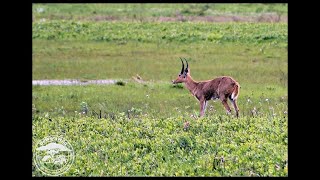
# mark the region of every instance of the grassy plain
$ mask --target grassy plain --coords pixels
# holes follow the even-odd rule
[[[54,20],[70,20],[93,21],[103,21],[105,20],[110,21],[114,20],[117,21],[139,21],[141,22],[146,21],[151,18],[167,17],[188,16],[228,16],[232,15],[241,16],[259,16],[263,14],[275,14],[281,16],[287,16],[288,12],[288,6],[286,3],[280,4],[271,3],[273,4],[257,4],[259,3],[252,4],[248,3],[232,4],[233,5],[227,4],[204,3],[198,4],[193,3],[163,4],[153,4],[144,3],[140,4],[136,3],[119,4],[115,3],[110,3],[108,4],[64,4],[62,7],[61,4],[33,4],[33,21],[40,21],[41,19]]]
[[[127,4],[93,5],[83,5],[33,4],[34,20],[33,25],[33,66],[32,73],[33,79],[115,79],[126,84],[122,85],[53,86],[32,86],[32,114],[33,144],[49,135],[62,135],[71,143],[76,154],[75,161],[65,176],[287,176],[288,116],[288,88],[287,23],[219,23],[197,22],[143,22],[143,18],[155,16],[173,16],[174,9],[191,9],[192,5],[134,5]],[[222,75],[229,75],[238,80],[241,86],[239,99],[240,117],[227,116],[220,102],[209,102],[205,117],[200,119],[195,118],[199,112],[199,104],[183,86],[173,86],[170,82],[179,72],[181,68],[179,57],[186,57],[189,61],[192,76],[196,80],[206,80]],[[205,11],[206,15],[212,15],[210,9],[216,8],[214,13],[226,14],[226,12],[247,14],[269,12],[286,13],[285,6],[281,4],[269,5],[243,5],[209,4],[209,8]],[[139,15],[141,22],[107,21],[90,21],[92,15],[110,14],[117,17],[124,16],[134,18],[135,10]],[[145,83],[138,83],[131,78],[139,74]],[[33,163],[33,176],[43,176]],[[182,13],[196,15],[200,12],[182,11]],[[183,128],[186,121],[191,122],[188,129]],[[159,12],[150,10],[158,7]],[[202,5],[194,5],[201,10]]]

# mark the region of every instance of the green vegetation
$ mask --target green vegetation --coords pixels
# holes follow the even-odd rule
[[[287,132],[287,119],[279,116],[271,117],[266,116],[253,118],[247,116],[237,119],[232,118],[222,115],[190,121],[189,128],[184,129],[183,125],[186,119],[180,116],[164,119],[160,117],[158,118],[141,117],[128,119],[126,115],[119,115],[113,118],[101,119],[85,117],[64,118],[60,117],[53,118],[50,122],[46,117],[33,118],[33,142],[51,135],[62,135],[71,143],[76,154],[74,163],[64,176],[287,176],[288,163],[287,150],[288,139]],[[43,176],[36,168],[32,175]]]
[[[72,117],[81,112],[82,106],[82,102],[88,103],[89,115],[94,115],[101,110],[103,115],[107,116],[120,113],[126,113],[133,108],[140,109],[142,113],[154,118],[174,117],[186,113],[197,115],[199,114],[199,104],[193,96],[184,88],[174,88],[174,86],[168,83],[155,83],[139,84],[131,82],[124,86],[118,85],[98,85],[76,86],[33,86],[33,111],[34,115],[38,115],[50,117],[63,116]],[[282,116],[287,109],[287,94],[286,87],[273,85],[264,86],[251,84],[243,84],[240,91],[241,97],[238,104],[241,111],[241,116],[252,116],[252,112],[255,108],[262,116],[276,110],[277,115]],[[218,100],[215,102],[209,100],[207,115],[208,117],[226,113],[222,105]],[[210,110],[210,105],[214,105],[214,109]]]
[[[159,43],[164,42],[168,43],[172,42],[177,43],[181,42],[184,43],[206,42],[221,43],[228,42],[239,43],[270,43],[275,44],[287,42],[287,24],[283,23],[272,24],[268,23],[254,24],[256,23],[233,23],[219,24],[197,23],[136,23],[120,22],[116,23],[112,22],[102,22],[98,23],[86,22],[62,21],[52,21],[54,22],[42,23],[33,23],[33,39],[62,40],[80,40],[110,42],[121,42],[123,45],[129,41],[142,42]]]
[[[182,22],[157,22],[143,21],[149,18],[163,16],[174,17],[178,13],[188,16],[209,16],[214,14],[227,15],[225,14],[255,15],[268,12],[287,15],[287,4],[109,4],[33,4],[33,22],[32,27],[33,49],[32,53],[33,59],[32,75],[34,80],[49,79],[77,79],[82,81],[100,79],[113,79],[117,83],[110,85],[32,86],[32,116],[33,144],[50,135],[62,135],[72,144],[76,156],[71,168],[61,176],[288,176],[288,86],[287,23],[234,23]],[[234,113],[228,117],[220,101],[209,101],[204,119],[198,119],[199,105],[197,101],[183,85],[172,85],[171,80],[175,79],[181,68],[180,56],[188,59],[192,77],[196,80],[207,80],[222,75],[233,76],[241,85],[238,103],[240,110],[240,118],[235,118]],[[95,21],[96,16],[114,16],[113,21]],[[32,176],[43,176],[33,162]],[[190,123],[190,127],[184,127],[186,122]]]
[[[147,80],[163,80],[168,81],[178,73],[180,65],[179,57],[187,57],[190,62],[193,76],[197,79],[209,79],[215,76],[223,74],[234,75],[241,83],[249,78],[260,83],[267,83],[274,81],[276,77],[284,78],[278,75],[287,74],[287,25],[282,23],[270,24],[238,23],[218,24],[196,23],[82,23],[57,21],[50,23],[33,23],[33,79],[63,79],[67,78],[100,79],[120,78],[127,79],[137,73]],[[268,76],[252,76],[252,73],[268,73]],[[270,78],[268,82],[264,78]],[[241,74],[245,75],[244,79]]]

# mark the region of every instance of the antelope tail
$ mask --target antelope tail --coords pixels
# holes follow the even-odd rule
[[[234,100],[236,100],[239,94],[239,92],[240,86],[237,84],[236,84],[234,89],[231,95],[231,99]]]

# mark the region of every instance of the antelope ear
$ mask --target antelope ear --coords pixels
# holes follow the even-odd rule
[[[188,73],[188,70],[185,70],[184,74],[183,72],[184,77],[186,77]]]

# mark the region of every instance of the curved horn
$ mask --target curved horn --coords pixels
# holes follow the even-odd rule
[[[186,62],[187,66],[185,70],[185,72],[188,72],[188,63],[186,59],[184,58]]]
[[[180,56],[180,59],[182,63],[182,68],[180,74],[183,74],[184,68],[184,64],[182,58]]]

